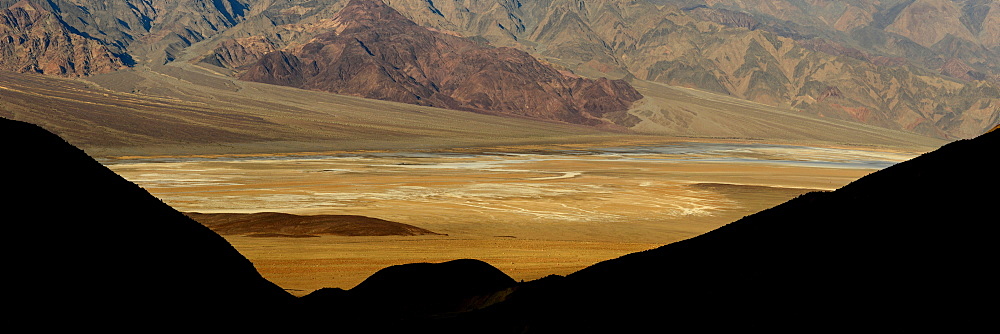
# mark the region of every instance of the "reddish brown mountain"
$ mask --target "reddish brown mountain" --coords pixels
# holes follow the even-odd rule
[[[540,62],[525,52],[510,48],[484,46],[470,40],[421,27],[380,1],[352,0],[332,21],[332,31],[318,35],[307,43],[268,54],[240,75],[246,80],[436,107],[519,116],[589,125],[612,125],[602,118],[605,114],[628,109],[632,103],[643,97],[625,81],[602,79],[593,80],[568,75]]]
[[[66,28],[53,13],[24,0],[0,11],[0,70],[8,70],[18,72],[40,73],[64,76],[80,76],[95,73],[107,73],[125,67],[123,60],[113,53],[104,45],[98,41],[73,32]]]

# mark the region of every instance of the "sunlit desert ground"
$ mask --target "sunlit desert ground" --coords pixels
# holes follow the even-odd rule
[[[298,295],[324,287],[351,288],[379,269],[395,264],[445,261],[460,258],[476,258],[490,263],[518,280],[530,280],[553,274],[565,275],[604,260],[689,238],[810,191],[835,189],[869,173],[916,156],[911,152],[847,148],[823,148],[769,144],[672,142],[654,145],[589,147],[565,146],[498,147],[489,149],[392,152],[382,151],[331,152],[275,155],[114,158],[101,160],[113,170],[181,211],[209,213],[228,212],[281,212],[299,214],[344,214],[369,216],[409,224],[447,236],[268,238],[228,235],[224,236],[268,279]]]

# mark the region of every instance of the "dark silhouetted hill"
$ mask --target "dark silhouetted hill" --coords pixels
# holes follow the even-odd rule
[[[235,328],[249,320],[260,321],[263,315],[278,314],[295,301],[293,297],[260,276],[251,263],[217,234],[164,204],[139,187],[123,179],[60,138],[34,125],[0,118],[0,142],[3,146],[2,178],[5,239],[5,301],[14,309],[5,313],[5,319],[37,328],[99,328],[113,330],[138,330],[224,323]]]
[[[437,264],[409,264],[383,269],[352,290],[322,289],[297,301],[259,276],[251,264],[219,236],[167,206],[45,130],[20,122],[0,120],[0,139],[6,151],[3,167],[7,236],[7,287],[15,310],[7,315],[16,322],[68,328],[139,328],[131,326],[186,326],[208,320],[218,325],[246,327],[288,322],[286,331],[330,329],[347,332],[566,333],[670,331],[681,332],[888,332],[965,331],[988,329],[994,324],[991,302],[996,297],[994,265],[998,247],[992,233],[998,184],[995,162],[1000,130],[953,143],[914,159],[876,172],[833,192],[810,193],[689,240],[599,263],[566,277],[556,276],[521,284],[484,262],[469,259]]]
[[[392,322],[382,318],[392,330],[432,331],[438,333],[539,333],[736,332],[740,331],[798,333],[969,331],[993,326],[993,308],[981,304],[996,298],[994,263],[998,248],[991,231],[995,221],[996,190],[999,185],[994,156],[1000,141],[1000,132],[991,132],[974,139],[954,142],[930,153],[872,174],[833,192],[808,193],[776,207],[757,213],[698,237],[597,264],[565,277],[556,276],[517,285],[499,302],[482,309],[459,313],[442,313],[413,320]],[[396,283],[379,286],[378,293],[391,295],[406,285]]]
[[[360,284],[350,290],[332,289],[321,289],[301,298],[311,311],[317,314],[337,314],[343,329],[347,328],[378,332],[393,329],[404,329],[411,323],[420,323],[430,318],[485,308],[504,300],[516,284],[514,280],[496,268],[482,261],[465,259],[439,263],[419,263],[391,266],[378,271]]]
[[[990,231],[995,223],[998,185],[996,155],[1000,142],[1000,132],[992,132],[970,140],[956,141],[935,151],[871,174],[836,191],[810,193],[694,238],[594,265],[561,279],[544,280],[523,285],[503,305],[464,319],[474,324],[511,318],[525,321],[513,331],[535,333],[630,331],[651,328],[664,331],[697,332],[755,331],[778,332],[921,332],[929,330],[962,331],[992,325],[992,311],[980,303],[996,297],[994,264],[998,247]]]

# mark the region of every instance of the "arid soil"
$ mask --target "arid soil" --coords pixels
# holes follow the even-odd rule
[[[416,262],[438,262],[461,258],[480,258],[519,280],[530,280],[553,274],[567,274],[599,261],[689,238],[812,190],[833,190],[877,169],[911,157],[912,153],[754,144],[674,143],[647,147],[609,147],[585,150],[571,147],[507,147],[471,152],[457,150],[426,152],[344,152],[302,155],[177,157],[105,159],[104,163],[117,173],[138,184],[180,211],[212,213],[280,212],[305,215],[333,214],[367,216],[411,225],[448,236],[366,237],[323,236],[314,238],[250,237],[234,235],[224,236],[257,266],[266,278],[300,295],[324,287],[350,288],[384,266]]]

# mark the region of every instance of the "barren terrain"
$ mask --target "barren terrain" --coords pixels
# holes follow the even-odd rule
[[[535,279],[551,274],[567,274],[597,262],[692,237],[811,190],[833,190],[875,170],[915,155],[907,152],[744,143],[666,142],[655,145],[593,147],[566,145],[497,147],[489,150],[381,151],[330,152],[294,155],[215,156],[103,159],[106,165],[183,212],[272,212],[369,216],[424,228],[447,236],[267,238],[226,235],[227,239],[252,261],[266,278],[298,294],[324,287],[351,288],[380,268],[390,265],[417,262],[439,262],[459,258],[483,259],[519,280]]]
[[[610,132],[572,124],[496,116],[358,98],[234,80],[205,65],[175,62],[168,66],[147,66],[74,80],[0,71],[0,116],[38,124],[59,135],[181,211],[211,213],[275,212],[308,215],[360,215],[411,225],[448,236],[379,237],[255,238],[228,234],[227,239],[256,264],[265,277],[288,289],[305,292],[324,287],[352,287],[381,267],[393,264],[468,258],[484,259],[519,280],[572,272],[596,262],[695,236],[810,190],[833,189],[912,154],[881,151],[896,148],[924,153],[945,143],[939,139],[814,116],[719,95],[635,80],[635,84],[645,97],[629,112],[642,120],[628,132]]]

